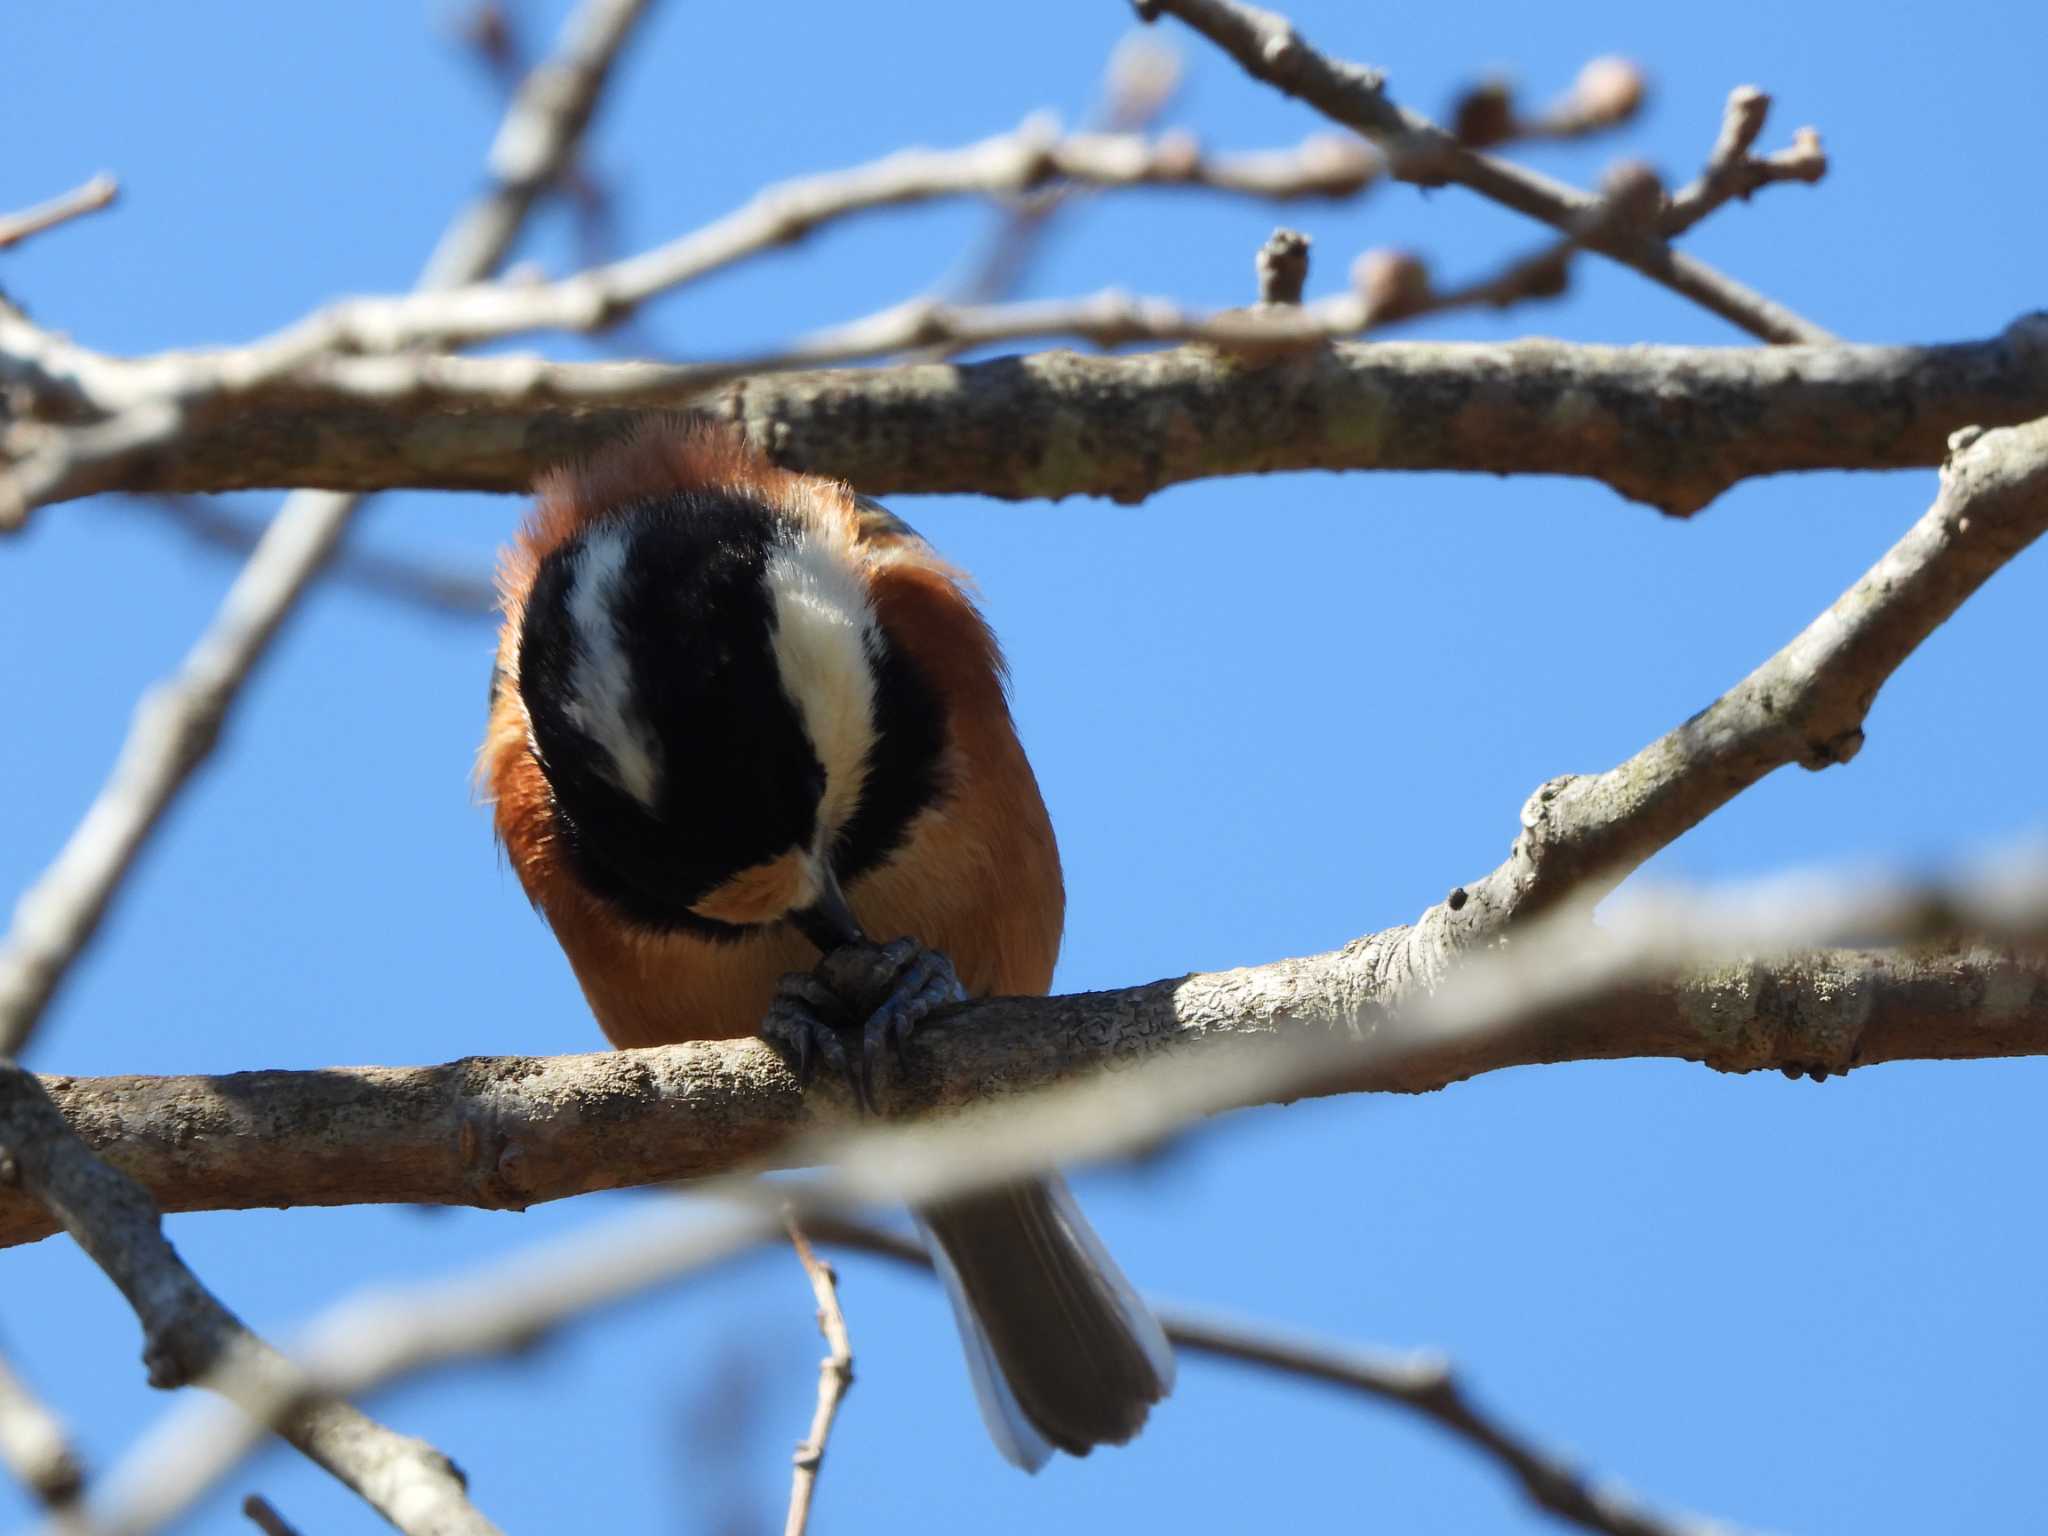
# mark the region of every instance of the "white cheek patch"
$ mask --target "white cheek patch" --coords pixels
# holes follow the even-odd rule
[[[600,749],[610,770],[607,776],[644,806],[654,808],[660,787],[660,753],[654,734],[634,710],[631,663],[620,644],[614,608],[628,551],[628,541],[621,530],[613,529],[593,533],[581,551],[566,606],[575,638],[575,658],[565,713],[570,723]]]
[[[783,686],[798,709],[827,778],[818,815],[820,830],[827,842],[842,829],[858,805],[874,740],[875,680],[871,659],[881,641],[862,581],[840,553],[807,529],[770,556],[763,577],[775,614],[774,648]]]

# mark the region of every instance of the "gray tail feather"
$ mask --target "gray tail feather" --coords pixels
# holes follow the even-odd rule
[[[1053,1174],[916,1211],[960,1328],[981,1412],[998,1449],[1011,1463],[1035,1472],[1056,1449],[1083,1456],[1096,1444],[1126,1442],[1142,1427],[1151,1406],[1171,1391],[1175,1358],[1162,1330],[1081,1213],[1063,1179]]]

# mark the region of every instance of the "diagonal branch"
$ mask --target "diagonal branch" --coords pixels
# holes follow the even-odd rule
[[[1512,1429],[1473,1400],[1449,1365],[1433,1355],[1384,1356],[1333,1341],[1315,1340],[1247,1323],[1228,1322],[1157,1302],[1151,1308],[1177,1349],[1338,1386],[1421,1415],[1497,1463],[1538,1507],[1581,1528],[1611,1536],[1735,1536],[1727,1526],[1654,1513],[1619,1493],[1600,1488],[1582,1472]],[[930,1273],[930,1258],[922,1244],[885,1228],[842,1217],[811,1218],[807,1229],[820,1242],[882,1257]]]
[[[55,860],[21,898],[0,950],[0,1057],[19,1057],[71,965],[89,943],[135,860],[177,795],[213,750],[229,712],[283,624],[337,548],[359,503],[354,495],[302,491],[288,498],[230,589],[215,619],[171,680],[144,695],[111,777]],[[482,277],[503,258],[523,216],[540,183],[569,165],[611,63],[644,10],[646,0],[584,0],[565,26],[560,49],[515,96],[493,151],[493,167],[505,178],[456,221],[425,269],[421,282],[442,285]],[[154,407],[167,413],[158,447],[170,443],[183,428],[185,411],[161,397],[115,419],[116,425]]]
[[[63,195],[17,213],[0,216],[0,250],[5,250],[43,232],[111,205],[118,194],[118,182],[110,175],[101,173]]]
[[[1811,625],[1716,702],[1616,767],[1597,775],[1566,775],[1547,782],[1524,806],[1519,834],[1506,864],[1466,887],[1463,901],[1431,909],[1417,928],[1457,950],[1495,937],[1506,925],[1555,906],[1565,896],[1586,900],[1605,893],[1657,852],[1768,774],[1792,763],[1815,771],[1852,760],[1864,744],[1863,723],[1881,687],[1912,653],[1986,581],[2048,529],[2048,419],[1997,433],[1959,432],[1935,502],[1898,543]]]
[[[187,1268],[163,1235],[158,1211],[141,1187],[94,1156],[73,1133],[36,1079],[12,1063],[0,1063],[0,1178],[48,1210],[127,1297],[143,1327],[151,1385],[170,1388],[193,1384],[209,1386],[274,1421],[281,1436],[371,1504],[399,1529],[418,1536],[493,1536],[497,1529],[468,1502],[461,1473],[435,1448],[387,1429],[338,1398],[316,1391],[302,1373],[246,1327]]]
[[[1468,149],[1434,123],[1388,98],[1379,72],[1325,55],[1310,46],[1284,16],[1224,0],[1134,0],[1135,9],[1145,21],[1170,12],[1230,54],[1250,75],[1304,101],[1332,119],[1358,131],[1381,148],[1393,176],[1422,185],[1458,184],[1566,234],[1572,232],[1594,201],[1588,194],[1526,169]],[[1590,247],[1688,298],[1753,335],[1772,342],[1826,343],[1835,339],[1827,331],[1702,262],[1672,249],[1656,232],[1645,231],[1612,231]]]
[[[4,1360],[0,1358],[0,1460],[31,1495],[50,1512],[62,1511],[75,1503],[84,1483],[83,1465],[62,1422]]]

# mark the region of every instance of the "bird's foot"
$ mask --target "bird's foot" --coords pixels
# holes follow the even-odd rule
[[[884,945],[850,944],[828,953],[813,971],[784,976],[760,1033],[790,1055],[800,1078],[807,1083],[820,1058],[846,1079],[865,1110],[877,1109],[876,1078],[886,1058],[896,1053],[934,1009],[967,999],[950,959],[908,937]],[[857,1069],[851,1052],[858,1050]]]

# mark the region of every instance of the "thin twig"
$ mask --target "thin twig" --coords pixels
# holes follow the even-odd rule
[[[1381,148],[1393,176],[1422,185],[1458,184],[1567,234],[1576,228],[1594,201],[1588,194],[1526,169],[1468,149],[1428,119],[1390,100],[1378,73],[1313,49],[1285,17],[1225,0],[1133,0],[1136,11],[1146,21],[1170,12],[1228,52],[1247,72],[1363,134]],[[1751,334],[1773,342],[1827,343],[1835,339],[1829,332],[1704,263],[1671,248],[1655,231],[1613,231],[1588,246],[1680,293]]]
[[[854,1378],[851,1344],[837,1290],[837,1277],[832,1267],[818,1258],[793,1215],[786,1222],[789,1239],[810,1281],[817,1304],[817,1321],[828,1350],[821,1362],[817,1401],[808,1434],[795,1453],[791,1495],[784,1536],[804,1536],[832,1425]]]
[[[311,315],[270,341],[316,355],[335,350],[386,352],[417,345],[456,346],[542,330],[590,331],[615,324],[651,300],[766,251],[796,242],[825,225],[868,212],[947,198],[1013,195],[1056,183],[1106,188],[1145,186],[1192,188],[1275,200],[1346,197],[1376,174],[1375,157],[1356,142],[1317,136],[1290,150],[1210,155],[1190,135],[1176,134],[1150,140],[1135,134],[1059,134],[1048,119],[1032,118],[1012,132],[953,150],[907,149],[850,169],[797,179],[763,189],[739,209],[661,247],[551,282],[475,284],[442,292],[348,301]]]
[[[63,1424],[6,1362],[0,1358],[0,1460],[31,1495],[48,1510],[59,1511],[75,1502],[83,1486],[83,1465]]]
[[[300,1536],[295,1528],[260,1494],[251,1493],[244,1498],[242,1512],[267,1536]]]
[[[11,928],[0,943],[0,1056],[19,1057],[76,957],[89,943],[140,851],[195,769],[210,755],[230,710],[284,622],[337,548],[360,502],[352,495],[304,490],[288,497],[235,581],[214,620],[172,679],[143,697],[110,779],[55,860],[20,899]],[[423,272],[421,284],[443,287],[482,278],[501,261],[542,183],[571,162],[609,68],[645,9],[646,0],[585,0],[566,22],[557,55],[538,67],[509,109],[491,155],[498,184],[455,221]],[[181,429],[183,412],[171,399],[155,402],[171,414],[163,441]],[[124,451],[147,452],[148,443]]]
[[[111,205],[118,195],[119,184],[113,176],[101,172],[71,191],[44,203],[10,215],[0,215],[0,250],[5,250],[37,234]]]
[[[1470,1397],[1449,1365],[1434,1355],[1390,1356],[1242,1322],[1229,1322],[1155,1301],[1150,1307],[1177,1349],[1337,1385],[1421,1415],[1491,1459],[1522,1487],[1532,1502],[1561,1519],[1606,1536],[1732,1536],[1732,1528],[1686,1517],[1658,1515],[1619,1493],[1598,1487],[1586,1474],[1506,1425]],[[807,1228],[816,1241],[880,1256],[929,1273],[931,1260],[922,1243],[885,1228],[841,1216],[812,1217]]]
[[[485,618],[496,612],[497,598],[493,580],[483,571],[470,572],[362,550],[343,548],[333,556],[326,579],[411,605],[461,618]],[[158,514],[202,546],[225,553],[247,555],[260,543],[264,525],[246,520],[215,502],[187,495],[161,494],[117,501],[112,505]]]
[[[1725,108],[1722,126],[1702,176],[1671,196],[1659,219],[1660,233],[1674,239],[1731,199],[1747,198],[1763,186],[1789,181],[1815,183],[1824,178],[1829,165],[1816,130],[1805,126],[1796,131],[1792,148],[1758,158],[1750,152],[1765,123],[1772,99],[1756,87],[1742,86],[1732,91]]]

